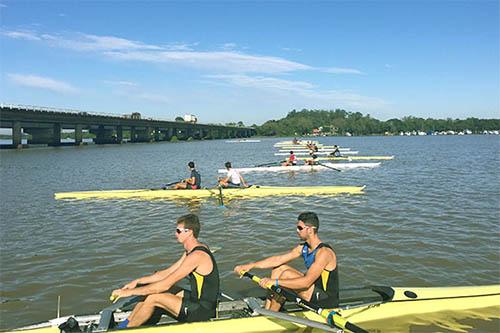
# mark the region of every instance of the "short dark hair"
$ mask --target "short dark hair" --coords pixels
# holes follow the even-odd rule
[[[231,165],[231,161],[230,163],[229,161],[225,163],[225,167],[227,168],[231,168],[232,166]]]
[[[195,168],[195,163],[192,161],[191,160],[188,164],[189,167],[191,168]]]
[[[199,233],[201,228],[198,216],[194,214],[187,214],[180,217],[176,220],[177,225],[182,224],[184,224],[184,228],[192,230],[195,238],[198,238]]]
[[[293,151],[290,151],[290,154],[293,154]]]
[[[315,227],[316,231],[320,230],[319,229],[319,219],[316,213],[312,212],[304,212],[300,214],[299,213],[298,219],[297,217],[298,221],[304,222],[304,224],[310,226]]]

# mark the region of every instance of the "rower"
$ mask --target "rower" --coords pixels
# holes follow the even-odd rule
[[[272,268],[271,278],[263,278],[259,283],[263,288],[272,285],[294,291],[303,299],[324,308],[333,308],[339,306],[339,285],[337,263],[335,252],[331,246],[322,242],[318,235],[319,220],[316,214],[311,211],[299,214],[296,225],[297,234],[303,242],[285,254],[277,255],[258,261],[236,266],[234,270],[239,276],[242,272],[257,268],[261,269]],[[286,300],[275,293],[270,293],[266,303],[266,309],[278,311]],[[285,264],[302,256],[307,269],[305,273]]]
[[[336,145],[334,145],[333,148],[334,150],[328,155],[330,156],[337,157],[341,157],[341,154],[338,146]]]
[[[296,145],[300,143],[299,142],[295,136],[292,142],[295,146]]]
[[[219,185],[225,188],[233,188],[248,187],[248,185],[245,181],[244,179],[239,172],[233,169],[232,168],[231,161],[230,163],[229,161],[225,163],[226,170],[227,168],[227,173],[226,177],[221,178],[220,177],[218,181]]]
[[[311,150],[310,154],[310,158],[304,161],[306,165],[316,165],[318,164],[317,160],[318,156],[313,152]]]
[[[292,166],[296,165],[297,161],[295,154],[294,155],[293,151],[290,151],[290,154],[288,158],[287,157],[284,163],[282,163],[282,166]]]
[[[125,285],[121,289],[117,289],[112,292],[113,298],[141,295],[147,296],[144,301],[137,304],[127,320],[123,321],[117,328],[137,327],[147,322],[155,314],[155,308],[160,308],[181,322],[206,321],[216,316],[217,299],[219,292],[219,275],[216,262],[208,246],[198,241],[199,232],[201,228],[198,216],[194,214],[188,214],[178,218],[176,222],[177,226],[175,233],[178,242],[182,244],[185,250],[179,260],[168,268],[147,276],[136,279]],[[190,279],[191,291],[186,290],[174,291],[174,284],[186,277]]]
[[[176,184],[175,185],[174,189],[191,189],[195,190],[201,188],[201,177],[200,173],[196,170],[194,161],[190,161],[188,164],[188,168],[190,169],[191,173],[190,178],[188,178]]]

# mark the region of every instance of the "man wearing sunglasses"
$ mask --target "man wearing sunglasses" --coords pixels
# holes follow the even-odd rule
[[[200,223],[196,214],[187,214],[177,219],[177,226],[175,233],[178,242],[182,244],[185,251],[179,260],[168,268],[157,272],[151,275],[139,278],[112,292],[114,297],[123,297],[137,295],[147,296],[144,301],[137,304],[128,319],[121,323],[117,328],[136,327],[147,322],[155,313],[155,308],[164,309],[172,316],[181,322],[205,321],[215,317],[217,301],[219,290],[219,275],[216,262],[208,246],[198,241],[198,237],[200,230]],[[191,290],[182,290],[178,292],[173,291],[174,284],[186,277],[189,278]]]
[[[303,242],[284,254],[272,256],[256,262],[236,266],[234,270],[238,275],[243,271],[249,271],[254,268],[264,269],[272,268],[271,277],[261,279],[260,284],[263,288],[271,284],[294,291],[303,299],[327,308],[337,307],[339,302],[339,286],[336,254],[331,246],[322,242],[318,235],[319,220],[316,214],[312,212],[303,212],[297,218],[296,231],[299,237]],[[275,293],[270,293],[266,305],[267,309],[278,311],[286,300]],[[286,264],[299,257],[303,258],[307,271],[304,273]]]

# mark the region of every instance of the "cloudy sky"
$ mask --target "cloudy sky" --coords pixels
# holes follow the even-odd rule
[[[94,111],[113,114],[140,112],[145,116],[170,120],[180,115],[195,114],[202,123],[241,121],[248,125],[282,117],[293,109],[344,109],[363,113],[382,120],[407,116],[442,118],[500,118],[499,1],[277,1],[273,2],[253,1],[182,1],[0,1],[0,102]]]

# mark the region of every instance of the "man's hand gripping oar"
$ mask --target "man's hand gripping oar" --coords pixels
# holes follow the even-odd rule
[[[325,318],[328,324],[332,326],[336,326],[340,328],[348,330],[355,333],[368,333],[367,331],[354,324],[351,323],[334,311],[332,310],[324,309],[314,304],[304,300],[292,291],[284,289],[280,287],[273,284],[265,285],[266,288],[271,290],[283,296],[288,300],[294,302],[300,306],[306,309],[314,312],[320,315]],[[241,271],[240,273],[242,277],[246,277],[257,283],[260,283],[261,278],[255,275],[245,271]]]

